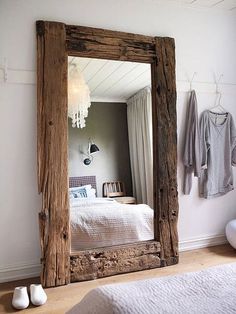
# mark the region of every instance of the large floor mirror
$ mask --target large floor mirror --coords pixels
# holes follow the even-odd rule
[[[71,251],[75,252],[80,250],[106,247],[143,241],[154,240],[153,179],[153,158],[152,145],[153,139],[152,128],[151,64],[90,58],[68,57],[68,153],[70,210],[71,244]]]
[[[37,129],[38,185],[42,198],[42,206],[39,216],[40,238],[42,257],[41,283],[46,287],[58,286],[77,281],[87,280],[129,272],[172,265],[178,263],[178,234],[177,230],[178,208],[177,185],[176,175],[177,169],[175,52],[174,40],[170,38],[154,37],[66,24],[57,22],[37,21]]]

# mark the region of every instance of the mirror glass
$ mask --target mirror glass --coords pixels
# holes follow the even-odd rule
[[[154,239],[153,222],[153,168],[152,135],[151,71],[150,64],[77,57],[69,56],[68,61],[68,120],[69,184],[71,239],[71,248],[72,252],[88,249],[145,241]]]

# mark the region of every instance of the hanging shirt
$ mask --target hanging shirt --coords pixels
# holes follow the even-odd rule
[[[185,141],[183,158],[184,170],[184,180],[183,193],[188,195],[190,193],[192,185],[192,175],[194,172],[194,176],[198,177],[200,176],[201,168],[200,155],[199,126],[198,117],[197,100],[195,90],[191,91],[187,112],[185,131]]]
[[[200,132],[201,158],[202,170],[200,178],[200,197],[211,198],[225,194],[234,189],[233,184],[233,179],[232,166],[236,166],[236,131],[232,115],[229,113],[215,113],[208,110],[202,113],[200,124]]]

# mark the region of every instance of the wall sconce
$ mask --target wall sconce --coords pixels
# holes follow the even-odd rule
[[[89,139],[88,146],[88,151],[87,155],[88,157],[84,159],[83,163],[86,165],[88,165],[92,162],[93,158],[93,154],[99,151],[99,150],[98,146]]]

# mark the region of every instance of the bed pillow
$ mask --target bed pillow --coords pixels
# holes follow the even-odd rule
[[[92,186],[90,185],[83,185],[85,186],[75,187],[69,188],[70,195],[70,199],[73,198],[77,198],[86,197],[90,199],[92,199],[96,198],[96,189],[92,188]],[[84,193],[84,190],[86,190],[86,193]],[[82,193],[81,191],[82,189]]]
[[[88,190],[86,190],[87,194],[87,196],[89,199],[93,199],[96,198],[96,190],[92,188]]]
[[[93,188],[92,187],[91,185],[82,185],[84,186],[74,187],[69,188],[70,193],[71,192],[76,191],[76,190],[85,188],[86,190],[87,191]]]
[[[87,198],[87,191],[85,187],[78,187],[74,188],[71,188],[69,189],[70,199],[73,198]]]

